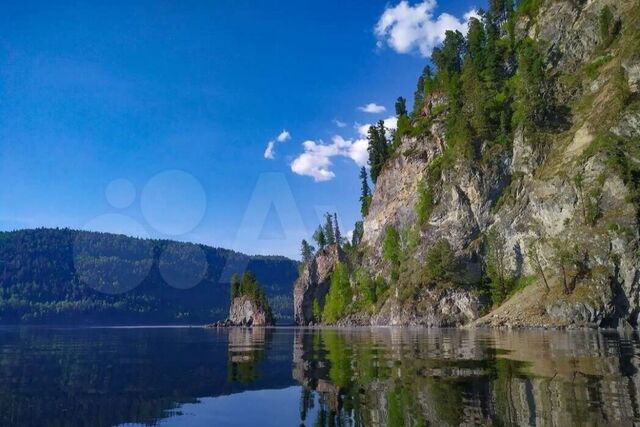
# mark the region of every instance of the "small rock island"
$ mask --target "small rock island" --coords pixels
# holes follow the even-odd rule
[[[253,326],[262,327],[275,325],[275,319],[266,297],[265,293],[260,286],[254,274],[250,272],[245,272],[241,278],[236,274],[232,276],[230,293],[231,301],[228,318],[209,325],[206,327],[227,327],[238,326],[249,327]]]

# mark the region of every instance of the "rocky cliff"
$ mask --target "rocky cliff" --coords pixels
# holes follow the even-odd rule
[[[257,304],[257,302],[246,296],[242,296],[233,299],[230,307],[228,320],[232,325],[241,326],[271,326],[275,325],[275,321],[272,315],[269,311]]]
[[[636,1],[592,0],[588,1],[548,0],[521,10],[497,24],[505,60],[499,67],[504,89],[494,99],[510,99],[510,121],[479,117],[509,129],[492,133],[471,118],[461,132],[452,121],[453,114],[466,118],[474,114],[474,98],[463,90],[478,90],[476,86],[461,84],[462,92],[428,94],[420,114],[411,117],[412,129],[399,129],[393,149],[376,180],[375,190],[365,219],[363,239],[353,260],[352,272],[362,269],[385,280],[389,289],[377,303],[363,311],[357,304],[358,292],[354,292],[354,308],[341,324],[416,324],[432,326],[466,324],[491,311],[476,323],[482,325],[533,326],[637,326],[640,320],[640,241],[638,233],[640,190],[640,9]],[[429,258],[443,243],[455,254],[456,273],[435,280]],[[391,229],[396,233],[397,255],[385,254],[385,241]],[[464,74],[474,64],[467,52],[460,79],[470,78]],[[314,277],[306,273],[304,290],[314,288]],[[354,290],[359,279],[352,277]]]
[[[339,245],[334,244],[319,250],[313,259],[305,265],[298,279],[294,285],[294,318],[296,323],[300,325],[309,325],[313,320],[312,306],[315,300],[320,307],[324,305],[325,299],[330,287],[331,278],[335,265],[339,262],[346,262],[346,255]]]
[[[589,325],[608,326],[637,325],[640,308],[638,298],[639,260],[638,255],[637,150],[640,146],[640,106],[638,94],[638,67],[640,63],[640,22],[637,1],[545,1],[534,17],[521,17],[516,26],[517,37],[532,37],[542,48],[554,102],[559,105],[553,125],[526,133],[521,126],[514,129],[511,147],[497,150],[481,140],[474,161],[454,160],[430,183],[434,205],[424,224],[418,224],[415,207],[420,196],[420,187],[448,146],[444,125],[446,114],[433,118],[428,132],[418,137],[403,137],[394,157],[388,161],[378,179],[369,212],[364,221],[365,266],[373,271],[388,272],[389,268],[382,251],[384,237],[389,226],[404,231],[417,226],[418,242],[408,255],[419,267],[436,241],[447,239],[463,266],[463,284],[481,283],[490,250],[486,237],[491,233],[499,237],[505,273],[514,282],[524,279],[529,288],[512,296],[510,300],[478,324],[513,325]],[[619,33],[609,47],[603,46],[600,27],[605,6],[611,11]],[[405,286],[410,278],[401,276],[399,286]]]

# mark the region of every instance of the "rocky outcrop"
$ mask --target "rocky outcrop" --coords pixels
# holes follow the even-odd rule
[[[230,306],[228,319],[209,325],[209,327],[254,326],[262,327],[275,325],[275,320],[270,310],[266,307],[262,307],[256,300],[245,295],[234,298]]]
[[[640,21],[635,1],[592,0],[587,2],[568,1],[542,1],[537,17],[521,19],[516,28],[517,37],[532,37],[541,45],[550,78],[545,89],[554,95],[556,104],[568,111],[565,118],[558,112],[556,125],[532,134],[516,128],[509,148],[480,143],[474,160],[448,162],[433,179],[434,164],[447,150],[444,121],[447,112],[432,117],[429,129],[420,137],[404,137],[379,175],[364,226],[362,266],[374,275],[380,274],[390,281],[391,267],[382,254],[382,242],[389,227],[418,233],[418,240],[408,257],[419,269],[434,242],[446,238],[463,267],[462,287],[456,290],[421,290],[420,297],[401,303],[392,295],[375,315],[354,314],[343,320],[343,324],[410,324],[436,326],[471,323],[482,310],[483,301],[467,290],[480,282],[487,256],[486,234],[493,231],[503,238],[508,275],[516,280],[530,277],[533,285],[477,324],[507,326],[602,326],[623,327],[640,324],[640,270],[638,222],[637,168],[640,156],[629,148],[640,139],[640,106],[637,95],[640,79],[640,54],[637,47]],[[417,224],[416,206],[419,196],[419,184],[428,176],[432,181],[433,208],[425,224]],[[610,48],[602,45],[599,16],[605,6],[611,10],[620,34]],[[423,114],[436,114],[428,99]],[[615,144],[606,141],[610,134],[619,138]],[[408,286],[401,272],[399,287]],[[551,289],[544,286],[541,269]],[[532,254],[538,254],[536,266],[532,261]]]
[[[487,304],[476,290],[464,288],[453,289],[448,287],[443,289],[422,289],[419,295],[408,301],[401,302],[396,298],[392,297],[388,299],[378,312],[373,315],[369,314],[357,313],[349,315],[337,322],[337,326],[419,326],[431,328],[436,327],[452,327],[465,325],[479,318],[482,308]]]
[[[346,256],[339,245],[330,245],[325,248],[320,249],[313,259],[304,267],[298,279],[294,285],[294,318],[297,325],[307,325],[312,322],[312,309],[313,301],[316,300],[321,308],[324,304],[325,298],[329,290],[332,275],[335,265],[339,262],[346,262]]]

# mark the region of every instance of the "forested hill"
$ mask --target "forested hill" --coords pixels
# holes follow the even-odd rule
[[[0,233],[0,323],[110,324],[205,323],[223,318],[227,313],[229,305],[229,280],[232,274],[248,270],[253,272],[267,293],[271,307],[278,318],[286,320],[292,317],[292,285],[298,274],[298,263],[285,257],[251,256],[229,250],[173,241],[140,239],[119,235],[63,229],[35,229]]]

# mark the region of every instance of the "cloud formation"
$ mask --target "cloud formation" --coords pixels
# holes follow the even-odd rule
[[[272,141],[269,141],[267,146],[264,152],[264,158],[273,160],[275,157],[275,152],[274,148],[275,145],[275,141],[271,140]]]
[[[358,110],[368,113],[381,113],[386,111],[386,107],[379,105],[375,103],[369,103],[364,106],[358,107]]]
[[[480,17],[475,9],[469,11],[460,19],[447,13],[442,13],[436,17],[434,12],[437,7],[437,0],[425,0],[412,6],[405,0],[403,0],[395,6],[386,8],[375,27],[375,33],[379,39],[378,44],[379,48],[385,43],[395,51],[399,53],[410,53],[417,50],[423,57],[430,57],[434,47],[443,42],[447,30],[457,30],[466,35],[469,20],[473,17]]]
[[[264,158],[272,160],[275,159],[275,148],[276,142],[282,143],[287,141],[291,139],[290,133],[285,129],[280,132],[280,133],[275,140],[270,140],[268,143],[266,148],[264,152]]]
[[[333,122],[337,127],[342,128],[346,127],[347,125],[347,123],[343,122],[338,119],[334,119]]]
[[[284,142],[291,139],[291,135],[290,134],[285,128],[277,137],[277,141],[280,142]]]
[[[354,161],[359,167],[367,165],[368,159],[368,142],[366,137],[370,124],[362,125],[356,123],[355,127],[360,137],[352,139],[346,139],[339,135],[334,136],[330,143],[318,142],[311,140],[305,141],[303,144],[304,152],[294,159],[291,165],[291,170],[295,173],[299,175],[312,177],[317,182],[329,181],[335,177],[335,173],[330,169],[333,165],[332,158],[337,157],[341,157],[348,158]],[[397,119],[394,117],[390,117],[384,120],[386,128],[392,130],[396,128]]]

